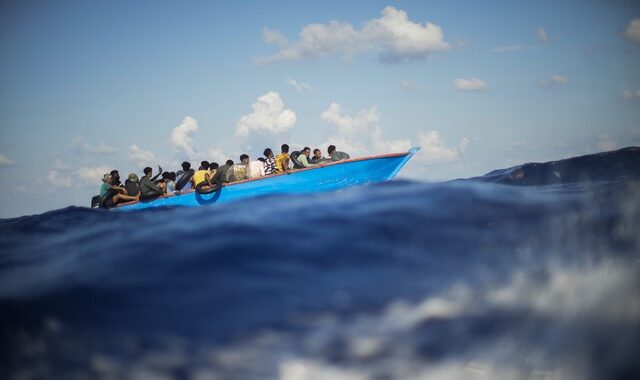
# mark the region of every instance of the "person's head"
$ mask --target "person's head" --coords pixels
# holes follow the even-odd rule
[[[170,172],[163,172],[162,175],[162,179],[165,180],[165,181],[170,179]]]
[[[184,172],[185,170],[185,172],[189,170],[190,170],[191,166],[190,162],[186,162],[186,161],[182,163],[182,168]]]
[[[258,157],[260,158],[257,158],[257,160],[263,163],[266,162],[266,159],[262,157]]]
[[[138,182],[139,180],[138,176],[134,173],[132,173],[128,175],[128,180],[131,182]]]
[[[144,174],[147,176],[151,176],[152,172],[152,168],[150,167],[145,167],[143,170]]]
[[[330,156],[336,149],[335,145],[329,145],[328,149],[327,151]]]
[[[203,161],[201,161],[200,171],[201,170],[207,170],[209,167],[209,162],[205,160]]]
[[[271,149],[270,148],[266,148],[268,149],[265,149],[263,153],[266,158],[269,158],[273,156],[273,153]]]
[[[243,164],[249,164],[249,156],[246,154],[242,154],[240,157],[240,162]]]
[[[233,165],[234,165],[234,161],[230,159],[226,161],[226,165],[230,166]]]
[[[311,151],[309,147],[304,147],[302,151],[302,154],[306,155],[308,158],[310,155]]]
[[[288,144],[283,144],[281,147],[281,151],[284,153],[288,153],[289,152],[289,148]]]
[[[176,179],[176,174],[175,172],[171,172],[170,175],[170,179],[173,181],[177,180]]]
[[[105,183],[110,183],[111,179],[111,175],[109,173],[105,173],[102,178],[102,182]]]
[[[110,173],[112,180],[117,181],[120,179],[118,170],[112,170]]]
[[[211,162],[209,168],[210,170],[214,170],[218,169],[219,165],[219,164],[215,162]]]
[[[317,149],[317,148],[313,150],[313,156],[317,158],[321,158],[322,155],[320,149]]]

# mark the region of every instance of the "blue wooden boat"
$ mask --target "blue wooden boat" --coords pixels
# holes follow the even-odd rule
[[[209,194],[199,194],[192,190],[177,195],[160,198],[150,201],[131,202],[120,205],[116,210],[137,210],[152,207],[175,206],[193,206],[208,205],[239,200],[257,196],[271,194],[312,193],[334,191],[351,187],[392,180],[409,159],[420,149],[416,147],[407,152],[359,158],[323,164],[317,167],[296,170],[289,174],[280,174],[225,184],[220,190]]]

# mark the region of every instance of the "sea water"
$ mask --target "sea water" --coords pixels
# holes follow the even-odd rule
[[[0,373],[2,378],[29,379],[71,378],[250,379],[567,379],[640,378],[640,148],[540,165],[531,164],[491,173],[479,178],[441,183],[396,181],[331,193],[309,195],[261,197],[240,202],[196,208],[167,208],[124,213],[71,207],[38,215],[0,220]]]

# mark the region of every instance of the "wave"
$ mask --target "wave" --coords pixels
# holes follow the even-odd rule
[[[640,180],[640,147],[628,147],[619,150],[587,155],[542,163],[529,163],[505,169],[496,170],[479,177],[472,178],[471,181],[526,186],[534,186],[577,183],[594,183],[603,182],[607,183],[634,180]]]
[[[635,378],[640,372],[633,355],[640,347],[640,288],[638,266],[640,247],[640,188],[630,162],[638,157],[636,148],[575,161],[566,167],[604,167],[603,162],[622,155],[629,161],[614,176],[611,167],[589,171],[602,185],[595,190],[546,192],[534,186],[506,186],[476,179],[437,184],[397,181],[332,193],[290,196],[269,196],[210,207],[153,209],[123,213],[72,207],[42,214],[0,221],[0,370],[15,378],[124,378],[128,377],[264,379],[292,379],[457,378],[475,376],[498,378]]]

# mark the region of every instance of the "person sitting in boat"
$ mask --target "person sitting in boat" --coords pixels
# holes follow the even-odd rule
[[[125,180],[125,184],[124,186],[126,190],[128,195],[134,197],[139,198],[140,194],[139,177],[134,173],[130,173],[128,176],[127,180]]]
[[[301,153],[298,157],[298,160],[302,166],[306,168],[310,167],[314,167],[318,165],[315,163],[310,162],[310,158],[311,151],[309,147],[304,147]]]
[[[249,178],[249,166],[250,160],[248,154],[242,154],[240,157],[240,164],[234,164],[231,169],[227,172],[228,182],[238,181],[245,180]]]
[[[233,160],[230,159],[226,161],[225,165],[219,166],[218,170],[221,182],[229,182],[227,177],[229,171],[234,164]]]
[[[193,179],[195,184],[195,188],[196,192],[201,193],[206,193],[210,192],[215,189],[215,187],[211,180],[210,165],[209,161],[202,161],[199,170],[194,173]]]
[[[317,148],[316,147],[313,151],[313,155],[311,158],[311,162],[316,164],[324,160],[326,160],[322,156],[321,150]]]
[[[265,168],[263,160],[262,161],[260,157],[256,160],[252,161],[249,162],[248,167],[248,177],[251,179],[259,178],[265,176]]]
[[[329,145],[327,152],[328,152],[331,161],[337,161],[346,160],[350,159],[350,156],[346,153],[339,151],[337,151],[335,145]]]
[[[289,145],[283,144],[281,147],[281,153],[275,157],[276,168],[276,172],[289,174],[290,172],[289,165],[290,167]]]
[[[162,183],[154,184],[153,178],[157,178],[157,176],[152,178],[152,167],[145,167],[143,171],[145,175],[141,178],[140,183],[140,189],[141,193],[140,198],[143,199],[151,199],[159,197],[164,195],[166,188],[166,184]]]
[[[109,174],[104,174],[103,179],[102,178],[103,183],[100,190],[101,201],[100,202],[100,207],[105,208],[111,208],[119,203],[127,201],[137,201],[139,197],[131,196],[127,195],[126,189],[120,185],[119,176],[115,179]],[[113,184],[114,181],[117,181],[118,185]]]
[[[110,182],[112,186],[122,186],[121,181],[120,183],[120,178],[118,170],[113,170],[109,173],[111,177],[111,182]]]
[[[175,191],[184,191],[192,189],[191,179],[195,171],[191,168],[191,164],[186,161],[182,163],[182,169],[176,173],[175,186]]]
[[[175,173],[169,172],[165,172],[162,174],[162,178],[161,182],[165,184],[165,194],[169,194],[171,195],[175,194]]]
[[[270,175],[275,173],[277,169],[276,168],[276,164],[273,152],[270,148],[266,148],[263,153],[265,157],[264,166],[264,171],[265,175]]]

